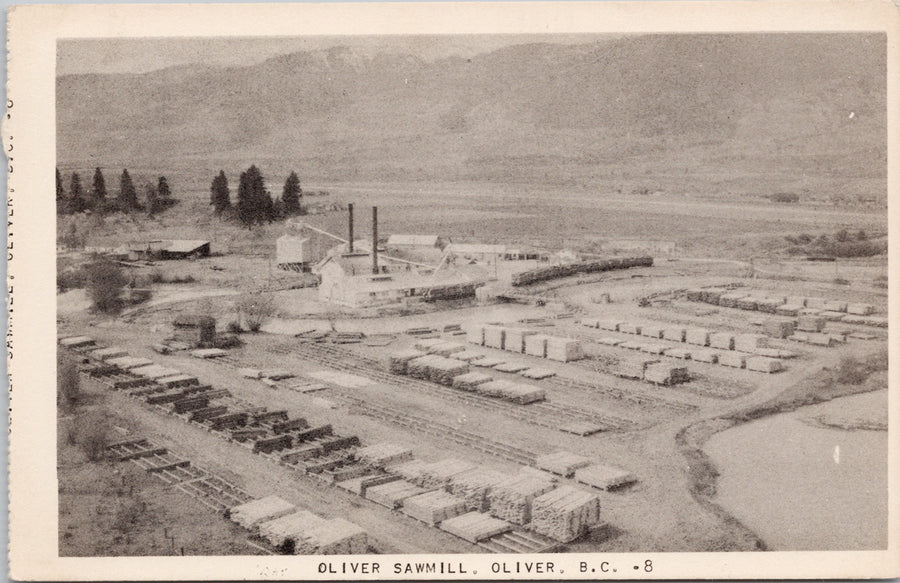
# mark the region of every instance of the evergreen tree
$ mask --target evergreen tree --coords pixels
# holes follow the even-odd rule
[[[137,198],[137,193],[132,180],[127,170],[128,169],[124,169],[120,178],[120,188],[118,198],[119,206],[122,211],[127,212],[138,209],[139,205]]]
[[[85,194],[81,185],[79,173],[73,172],[71,179],[69,197],[67,208],[67,213],[76,213],[83,212],[87,207],[87,202],[85,199]]]
[[[172,197],[170,189],[166,179],[163,175],[158,178],[158,183],[157,190],[158,198],[164,201],[172,201]]]
[[[93,185],[91,193],[91,207],[98,212],[104,212],[106,203],[106,198],[107,194],[106,190],[105,181],[101,170],[98,166],[95,170],[93,181]]]
[[[241,174],[237,197],[237,213],[239,221],[250,229],[255,224],[274,220],[274,204],[270,195],[265,189],[264,179],[256,166],[252,164],[249,169]]]
[[[64,213],[67,211],[66,206],[66,194],[64,189],[61,175],[57,166],[56,171],[56,197],[57,213]]]
[[[231,208],[230,193],[226,176],[224,171],[220,171],[219,175],[214,178],[211,185],[211,197],[210,204],[214,206],[215,213],[220,214]]]
[[[301,213],[301,203],[302,191],[300,187],[299,179],[296,172],[291,172],[284,185],[281,201],[282,199],[285,214],[289,216]]]

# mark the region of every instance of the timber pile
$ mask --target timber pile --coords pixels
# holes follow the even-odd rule
[[[130,370],[131,373],[145,378],[156,379],[181,374],[180,371],[159,365],[152,364],[146,366],[134,368]]]
[[[622,469],[600,464],[595,464],[576,470],[575,475],[575,480],[580,483],[603,490],[610,490],[637,481],[634,475]]]
[[[778,359],[761,356],[746,358],[746,368],[749,370],[771,373],[778,372],[784,370],[783,362]]]
[[[708,346],[710,341],[710,331],[702,328],[687,329],[685,335],[685,342],[691,344],[701,346]]]
[[[848,304],[846,311],[848,314],[865,316],[874,313],[874,308],[872,305],[855,303],[856,304]]]
[[[546,358],[562,362],[568,362],[580,359],[584,357],[581,344],[578,340],[567,338],[551,337],[547,338],[546,353]]]
[[[521,376],[535,380],[539,380],[552,377],[556,375],[555,372],[548,369],[540,368],[530,368],[520,372]]]
[[[719,298],[718,305],[725,307],[737,308],[738,301],[745,297],[745,294],[739,293],[728,293],[722,294]]]
[[[617,346],[623,343],[623,341],[617,338],[613,337],[603,337],[596,339],[597,343],[610,346]]]
[[[536,334],[536,332],[520,328],[507,328],[505,332],[504,349],[512,352],[523,353],[525,349],[525,337]]]
[[[392,465],[385,470],[390,473],[399,476],[408,482],[413,483],[421,480],[421,477],[428,463],[414,458],[413,460],[398,464]]]
[[[848,306],[847,302],[831,300],[827,300],[824,304],[824,310],[828,311],[843,312],[847,312]]]
[[[671,348],[664,351],[665,356],[687,360],[691,359],[692,352],[686,349],[678,348]]]
[[[551,482],[536,477],[519,475],[510,478],[494,486],[489,495],[490,511],[493,516],[520,525],[528,524],[531,520],[533,499],[554,489],[555,485]]]
[[[297,509],[294,505],[275,495],[271,495],[266,497],[254,500],[231,508],[230,515],[231,520],[249,530],[253,529],[261,523],[279,518],[288,514],[292,513]]]
[[[496,371],[511,373],[517,373],[525,370],[529,368],[529,365],[521,362],[503,362],[493,367]]]
[[[258,369],[250,368],[239,368],[238,373],[245,378],[255,379],[259,379],[261,377],[262,371]]]
[[[641,334],[642,327],[640,325],[628,322],[620,323],[618,327],[618,331],[624,333],[637,335]]]
[[[493,325],[484,327],[484,345],[491,348],[504,349],[505,329],[502,327]]]
[[[734,350],[734,336],[729,333],[714,333],[710,335],[709,347],[727,350]]]
[[[283,380],[295,377],[296,375],[289,371],[278,369],[272,370],[266,370],[261,372],[261,377],[265,379],[269,379],[275,381]]]
[[[128,352],[119,347],[107,347],[93,350],[88,354],[94,358],[105,361],[110,359],[124,357],[128,356]]]
[[[718,364],[736,368],[744,368],[746,363],[746,355],[741,353],[731,352],[722,352],[718,358]]]
[[[396,480],[388,483],[368,487],[366,490],[366,498],[374,502],[392,509],[396,509],[400,507],[405,499],[424,493],[426,491],[404,480]]]
[[[365,497],[367,488],[398,480],[401,478],[387,474],[375,473],[377,474],[369,474],[354,478],[338,482],[336,486],[360,496]]]
[[[645,344],[637,341],[624,341],[626,342],[621,342],[617,345],[621,348],[624,348],[629,350],[633,350],[640,351]]]
[[[803,305],[793,304],[785,304],[780,306],[776,307],[775,314],[784,316],[797,317],[802,309],[803,309]]]
[[[619,320],[599,320],[598,323],[598,328],[603,330],[612,331],[620,331],[620,326],[624,323]]]
[[[755,352],[756,349],[768,347],[768,337],[758,334],[738,334],[734,340],[734,350],[745,352]]]
[[[689,381],[690,379],[687,368],[666,363],[661,362],[653,364],[647,366],[644,373],[644,380],[655,384],[667,386]]]
[[[336,518],[325,522],[308,530],[301,532],[295,542],[295,554],[312,555],[331,555],[364,554],[368,552],[368,537],[365,531],[357,525],[341,518]]]
[[[736,301],[736,308],[749,311],[754,311],[758,309],[758,304],[757,299],[751,296],[746,296],[737,300]]]
[[[480,512],[473,511],[446,520],[441,523],[440,528],[445,531],[455,535],[474,544],[481,541],[511,530],[513,526],[504,521]]]
[[[819,316],[830,322],[836,322],[841,321],[845,316],[844,312],[832,311],[819,311]]]
[[[361,462],[368,465],[376,467],[381,467],[403,461],[412,459],[413,453],[411,449],[395,443],[383,442],[361,448],[356,451],[356,458]]]
[[[715,351],[711,350],[693,350],[691,356],[693,361],[709,363],[714,364],[718,362],[719,353]]]
[[[472,392],[476,390],[477,385],[492,381],[493,379],[491,376],[477,372],[472,372],[454,377],[452,384],[452,387],[456,389]]]
[[[308,511],[300,510],[275,519],[264,522],[259,525],[259,534],[273,545],[277,547],[282,546],[289,539],[297,541],[299,534],[325,523],[326,520]]]
[[[467,342],[481,346],[484,345],[484,326],[474,324],[470,325],[466,328],[466,338]]]
[[[600,322],[599,319],[593,318],[584,318],[579,322],[582,326],[595,329],[599,327]]]
[[[547,397],[543,389],[522,383],[518,383],[502,380],[496,380],[480,384],[475,387],[475,392],[491,397],[498,398],[518,404],[526,404],[543,400]]]
[[[639,351],[654,355],[661,355],[667,350],[668,346],[664,344],[658,343],[642,343],[640,346]]]
[[[452,458],[450,458],[427,464],[421,468],[421,474],[415,479],[410,479],[411,482],[424,488],[428,488],[445,487],[450,480],[456,475],[475,469],[476,465],[470,462]]]
[[[445,488],[451,493],[464,500],[467,509],[482,512],[486,512],[489,508],[489,495],[493,487],[507,479],[506,475],[501,472],[481,467],[452,475]]]
[[[426,356],[423,352],[416,350],[406,350],[393,353],[388,356],[388,372],[399,375],[405,375],[409,373],[407,369],[409,361]]]
[[[824,333],[808,333],[806,342],[810,344],[829,347],[835,344],[835,340],[831,335]]]
[[[453,342],[442,342],[431,347],[429,352],[444,357],[450,357],[451,355],[465,351],[466,347],[461,344]]]
[[[630,358],[626,359],[620,359],[615,370],[615,374],[621,377],[641,380],[648,365],[654,364],[660,362],[656,360],[642,358]]]
[[[826,321],[825,319],[817,316],[801,316],[798,318],[797,329],[798,331],[807,332],[820,332],[824,329]]]
[[[767,320],[763,326],[763,330],[768,336],[780,339],[786,338],[793,334],[795,326],[794,321],[776,320]]]
[[[524,350],[526,354],[543,358],[545,358],[547,353],[547,343],[549,336],[542,334],[536,334],[525,337],[524,344]]]
[[[464,351],[455,353],[451,355],[451,358],[465,362],[470,363],[485,357],[485,354],[477,351],[471,350],[464,350]]]
[[[452,386],[453,378],[469,372],[469,368],[467,364],[455,360],[439,357],[439,359],[428,364],[428,379],[433,382],[448,386]]]
[[[589,458],[571,452],[563,451],[558,451],[550,454],[543,455],[536,458],[536,464],[538,468],[566,477],[572,477],[576,469],[590,465],[591,461]]]
[[[225,350],[214,348],[210,348],[208,349],[199,349],[191,351],[190,355],[195,358],[206,359],[222,357],[227,355],[227,352]]]
[[[453,517],[458,516],[466,512],[466,506],[464,501],[443,490],[436,490],[408,498],[403,501],[402,512],[427,524],[433,526]]]
[[[672,327],[666,327],[663,332],[663,338],[666,340],[678,342],[685,342],[686,331],[684,328]]]
[[[581,536],[600,523],[600,502],[597,496],[570,486],[565,485],[536,498],[533,503],[531,527],[536,532],[562,542],[570,542]]]
[[[651,325],[643,325],[641,329],[640,335],[656,339],[659,339],[663,337],[665,331],[663,327]]]
[[[430,353],[433,347],[440,344],[444,342],[441,338],[428,338],[426,339],[421,339],[416,341],[414,345],[415,349],[423,352]]]
[[[503,362],[503,360],[490,356],[486,356],[486,357],[472,361],[470,363],[476,366],[486,368],[491,368]]]
[[[759,311],[773,314],[776,313],[777,308],[784,305],[784,297],[780,298],[763,298],[758,300],[756,308]]]

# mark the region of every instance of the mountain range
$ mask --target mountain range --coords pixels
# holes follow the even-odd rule
[[[816,185],[833,183],[835,189],[880,189],[886,180],[886,37],[879,34],[693,34],[626,36],[573,45],[541,43],[510,46],[468,58],[452,57],[428,61],[411,54],[384,52],[372,55],[344,47],[288,54],[246,67],[179,66],[140,74],[91,74],[59,76],[56,84],[57,158],[61,167],[200,166],[265,164],[298,170],[302,176],[323,180],[367,179],[541,181],[594,183],[651,178],[660,184],[727,183],[737,180],[794,181],[806,176]]]

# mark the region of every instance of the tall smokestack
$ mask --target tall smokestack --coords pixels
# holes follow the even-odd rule
[[[352,253],[354,249],[353,247],[354,243],[354,224],[353,203],[348,203],[349,219],[349,241],[348,252]]]
[[[378,238],[377,207],[373,205],[372,212],[372,247],[373,269],[373,274],[379,274],[378,259],[378,249],[377,251]]]

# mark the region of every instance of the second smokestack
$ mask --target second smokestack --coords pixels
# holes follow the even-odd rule
[[[373,205],[372,212],[372,247],[373,269],[373,274],[379,274],[378,257],[378,249],[377,251],[378,240],[377,207]]]
[[[349,219],[349,235],[348,252],[351,253],[354,251],[354,208],[353,203],[348,203]]]

